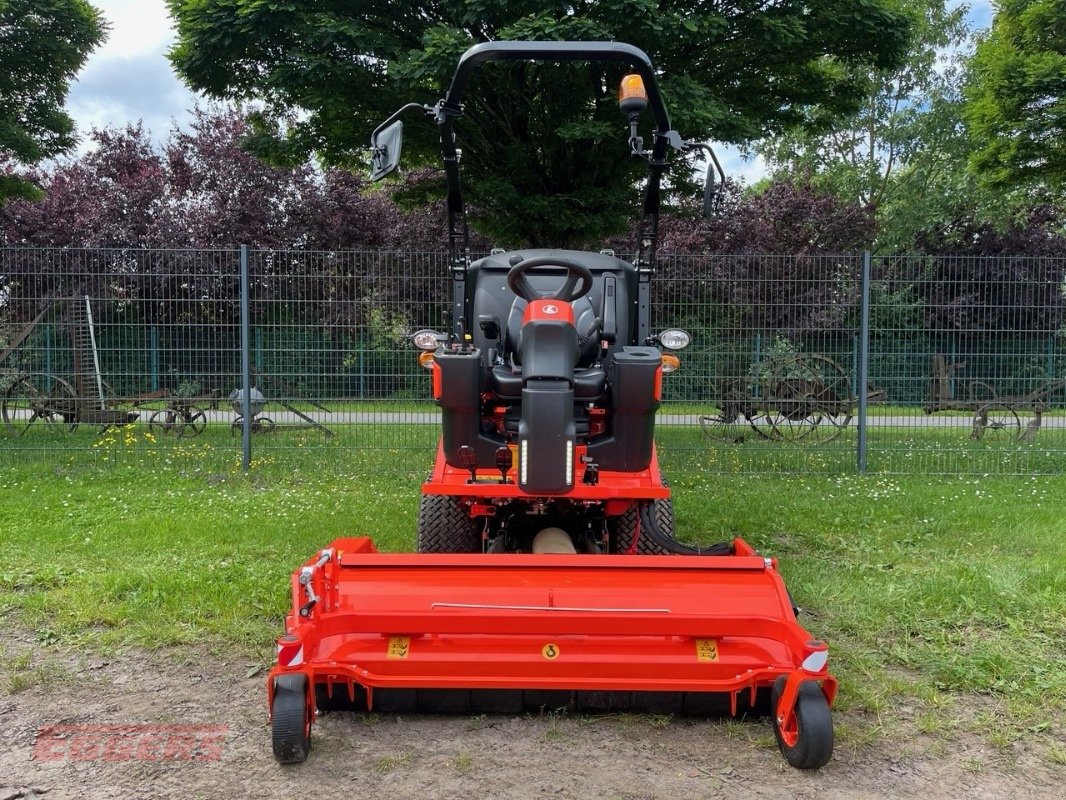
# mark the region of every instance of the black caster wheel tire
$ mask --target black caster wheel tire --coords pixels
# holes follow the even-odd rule
[[[787,681],[786,676],[781,676],[775,681],[771,694],[771,722],[776,740],[784,758],[793,768],[809,770],[821,768],[831,760],[834,744],[834,733],[831,712],[827,701],[819,685],[811,680],[800,685],[796,703],[793,723],[783,730],[777,718],[777,707]]]
[[[307,758],[310,748],[311,715],[307,705],[307,678],[304,674],[281,675],[276,681],[272,719],[272,743],[275,759],[281,764],[301,763]]]

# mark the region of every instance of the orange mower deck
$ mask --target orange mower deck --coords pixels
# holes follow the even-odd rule
[[[292,582],[293,609],[286,619],[286,634],[278,640],[278,663],[267,680],[272,712],[278,686],[302,686],[306,731],[316,715],[316,698],[346,700],[368,710],[383,707],[425,711],[433,690],[440,690],[437,711],[515,711],[541,700],[552,708],[586,700],[585,707],[614,708],[621,704],[652,711],[659,699],[670,713],[716,709],[734,714],[755,706],[758,689],[768,690],[782,676],[776,713],[786,734],[801,684],[814,681],[831,705],[837,684],[826,669],[827,647],[800,627],[774,560],[757,555],[743,540],[734,540],[734,556],[477,555],[378,554],[369,538],[339,539],[295,572]]]

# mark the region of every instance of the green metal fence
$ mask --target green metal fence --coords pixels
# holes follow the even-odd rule
[[[693,335],[679,372],[666,379],[658,438],[662,447],[707,469],[727,472],[852,471],[976,473],[1058,473],[1066,466],[1066,364],[1062,339],[1066,260],[1022,257],[887,257],[841,256],[703,255],[664,254],[653,287],[654,327],[683,327]],[[240,451],[238,415],[227,398],[241,386],[241,347],[246,343],[254,387],[266,397],[250,441],[258,455],[320,448],[324,464],[340,451],[382,448],[420,452],[429,460],[437,424],[427,379],[404,335],[420,327],[440,327],[450,288],[443,252],[249,252],[248,257],[249,336],[241,340],[241,251],[70,250],[0,249],[0,351],[0,389],[5,411],[0,456],[91,454],[106,424],[132,424],[135,431],[154,434],[146,447],[187,451],[191,441],[229,457]]]

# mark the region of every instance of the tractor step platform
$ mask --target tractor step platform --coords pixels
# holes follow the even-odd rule
[[[347,705],[369,710],[511,713],[531,708],[575,708],[594,711],[641,710],[663,713],[736,714],[767,706],[766,695],[780,677],[778,713],[791,714],[803,683],[815,682],[830,705],[837,685],[827,670],[827,647],[800,627],[774,560],[760,556],[741,539],[734,540],[732,556],[529,555],[519,554],[381,554],[368,538],[339,539],[295,572],[292,581],[293,610],[286,616],[286,633],[278,641],[278,662],[268,678],[268,695],[273,713],[280,693],[302,702],[308,732],[318,706]]]

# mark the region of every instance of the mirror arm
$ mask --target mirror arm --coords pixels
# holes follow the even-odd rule
[[[409,111],[416,110],[421,111],[426,114],[432,114],[432,108],[416,103],[408,103],[396,111],[374,129],[371,136],[371,180],[378,180],[390,173],[398,166],[400,147],[400,143],[396,141],[396,150],[395,159],[390,159],[389,148],[393,137],[389,137],[388,141],[379,143],[379,141],[390,128],[399,124],[401,129],[397,135],[402,141],[402,124],[399,119]],[[375,166],[379,159],[385,164],[380,170]]]
[[[686,150],[702,150],[709,158],[715,169],[721,183],[726,182],[726,176],[714,150],[711,146],[705,143],[693,140],[689,140],[684,143]]]
[[[419,110],[429,115],[434,113],[434,108],[421,104],[412,102],[405,105],[392,114],[375,129],[372,134],[372,139],[380,134],[387,127],[399,119],[406,113],[412,110]]]
[[[714,150],[708,145],[704,145],[706,151],[714,165],[719,177],[720,184],[724,184],[726,180],[726,176]]]
[[[702,150],[708,157],[709,161],[703,199],[703,217],[708,218],[711,214],[713,209],[718,207],[719,192],[712,178],[714,173],[718,176],[717,181],[718,186],[725,186],[726,176],[714,150],[710,145],[694,140],[688,140],[683,143],[685,151]]]

